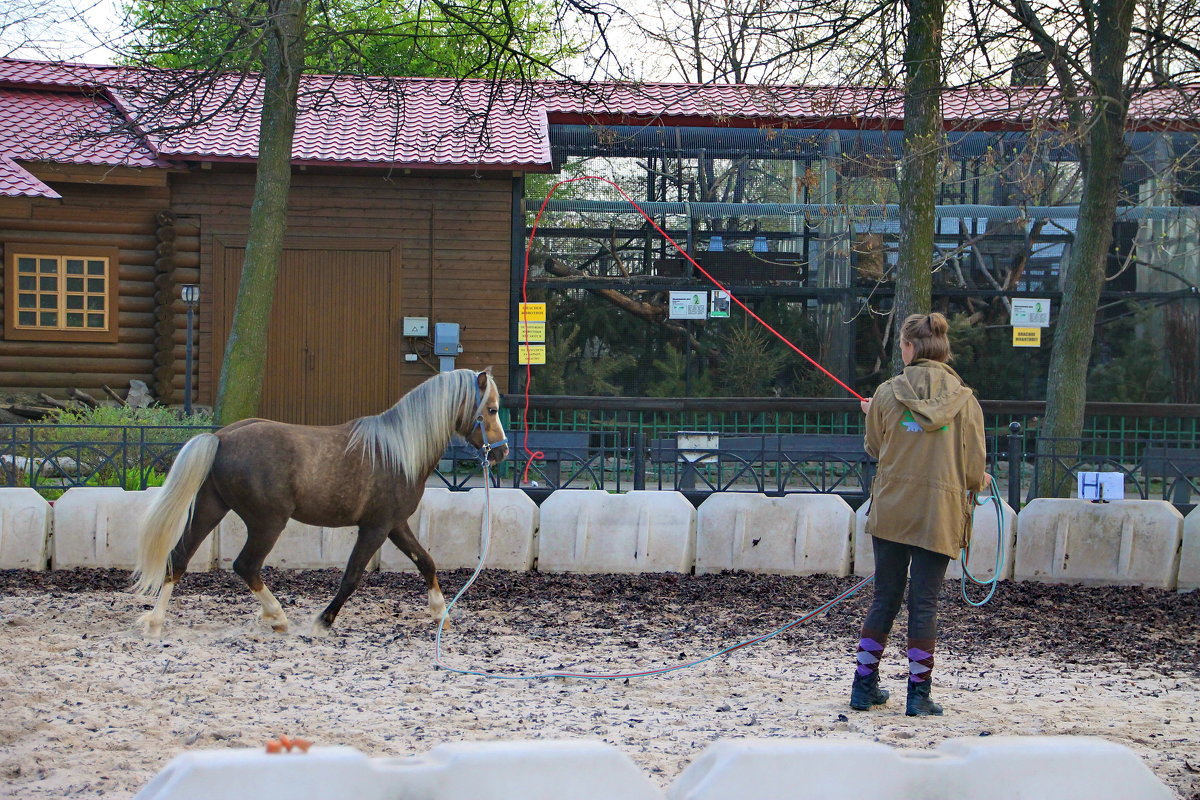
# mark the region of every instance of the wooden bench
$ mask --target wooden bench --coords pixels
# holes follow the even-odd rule
[[[545,457],[538,459],[544,465],[531,469],[531,475],[540,475],[551,488],[559,488],[561,479],[561,464],[566,461],[584,466],[595,454],[598,448],[593,445],[593,434],[585,431],[529,431],[528,446],[530,450],[543,453]],[[478,451],[472,446],[452,443],[443,454],[443,460],[466,461],[478,461]],[[506,430],[510,460],[515,459],[523,464],[526,456],[522,449],[524,442],[524,430]]]
[[[695,446],[679,447],[675,439],[656,439],[651,444],[650,459],[652,463],[676,463],[683,464],[677,488],[681,490],[694,490],[698,463],[713,462],[726,466],[739,464],[756,465],[771,463],[787,464],[820,463],[843,463],[856,467],[861,477],[863,496],[869,495],[871,482],[874,475],[874,460],[866,453],[862,436],[850,434],[776,434],[720,436],[716,445],[711,451]]]
[[[1191,487],[1188,479],[1200,476],[1200,449],[1162,446],[1147,446],[1142,453],[1141,469],[1146,478],[1162,478],[1165,482],[1174,479],[1170,494],[1171,503],[1179,504],[1190,504]]]

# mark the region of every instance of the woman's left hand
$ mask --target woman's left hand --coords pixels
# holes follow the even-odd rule
[[[864,414],[868,414],[870,406],[871,400],[870,398],[860,400],[860,408]]]

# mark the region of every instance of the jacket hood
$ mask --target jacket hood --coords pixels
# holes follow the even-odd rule
[[[959,413],[973,395],[972,391],[951,367],[942,362],[924,359],[917,359],[907,366],[900,375],[893,379],[893,393],[897,400],[910,410],[915,421],[926,431],[934,431],[950,423]]]

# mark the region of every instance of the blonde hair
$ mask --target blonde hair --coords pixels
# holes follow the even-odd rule
[[[910,343],[914,347],[913,359],[919,358],[947,362],[952,358],[948,336],[949,325],[945,316],[937,312],[929,314],[914,314],[906,318],[901,328],[901,339]]]

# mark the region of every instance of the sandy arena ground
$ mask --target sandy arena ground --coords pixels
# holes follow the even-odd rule
[[[340,573],[330,571],[268,574],[267,579],[292,620],[293,632],[284,636],[259,628],[254,600],[229,573],[190,574],[176,594],[163,640],[144,642],[131,625],[148,603],[123,591],[126,572],[0,573],[0,796],[25,798],[130,797],[177,753],[190,748],[250,747],[283,733],[354,747],[374,756],[419,754],[441,742],[498,739],[590,738],[615,744],[664,787],[713,739],[736,737],[824,737],[868,739],[902,747],[930,748],[949,737],[1070,733],[1099,736],[1131,747],[1181,799],[1200,800],[1200,593],[1005,584],[993,604],[977,612],[946,590],[934,696],[947,706],[944,718],[907,719],[902,702],[905,665],[895,644],[885,654],[885,683],[901,696],[878,711],[855,713],[846,707],[856,631],[866,604],[865,596],[768,642],[674,675],[628,681],[497,681],[433,671],[432,624],[423,610],[423,592],[415,575],[375,574],[345,608],[330,639],[308,639],[308,619],[328,601]],[[696,658],[784,623],[851,584],[851,579],[720,576],[566,576],[486,572],[462,602],[446,644],[451,664],[535,671],[550,668],[626,671]],[[443,575],[443,586],[456,590],[468,573]]]

